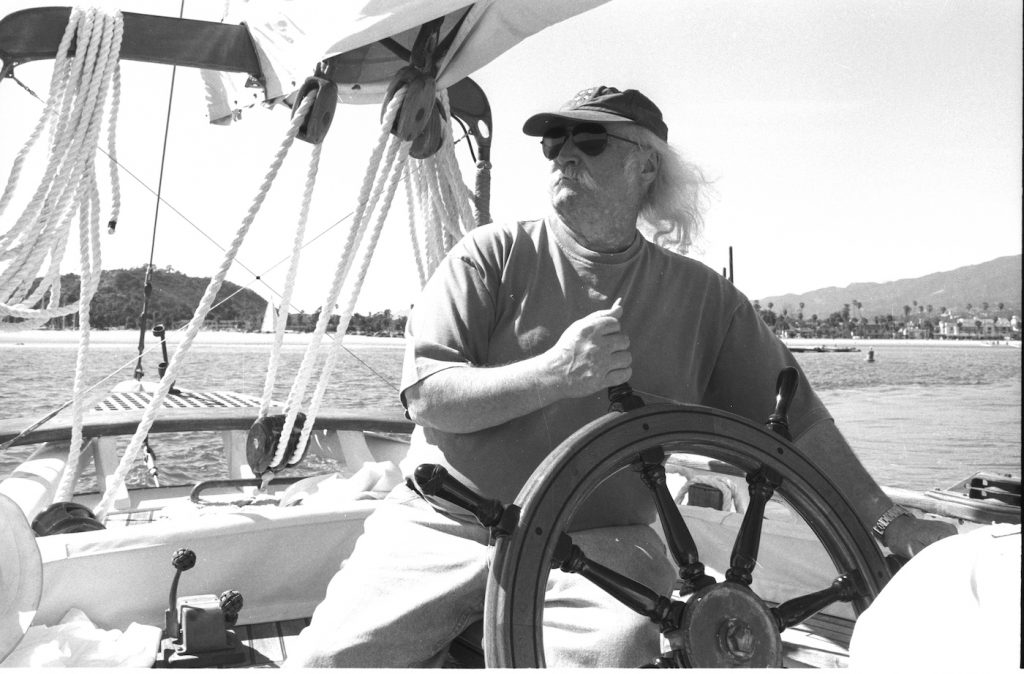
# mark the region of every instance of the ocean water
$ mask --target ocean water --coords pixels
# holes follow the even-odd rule
[[[866,363],[864,352],[796,354],[799,362],[861,460],[881,484],[916,489],[950,486],[979,470],[1021,474],[1021,350],[1016,348],[910,343],[874,346],[876,363]],[[77,349],[72,345],[0,344],[0,418],[39,418],[70,398]],[[398,395],[403,350],[399,339],[392,343],[349,345],[334,375],[324,404],[359,411],[401,411]],[[201,390],[229,390],[259,396],[265,379],[268,347],[195,345],[176,385]],[[190,483],[222,470],[218,449],[194,434],[179,434],[156,444],[163,484]],[[87,381],[99,391],[133,375],[136,348],[124,345],[100,345],[91,352]],[[284,400],[303,355],[303,347],[285,347],[274,398]],[[0,480],[32,450],[18,446],[0,454]],[[148,354],[142,363],[148,379],[155,380],[158,358]],[[129,476],[129,484],[144,484],[142,467]],[[307,471],[317,471],[317,464],[304,464]]]

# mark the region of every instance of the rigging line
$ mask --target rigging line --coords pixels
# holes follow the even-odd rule
[[[176,78],[177,66],[173,65],[172,69],[165,121],[165,125],[159,171],[154,214],[149,261],[150,269],[153,264],[160,206],[162,200],[162,185],[164,174],[173,100]],[[181,0],[179,15],[180,20],[183,16],[185,0]]]
[[[453,114],[451,118],[457,122],[461,128],[464,134],[463,138],[468,138],[470,133],[465,123],[459,118]],[[468,143],[467,147],[468,147],[474,165],[478,161],[472,143]],[[461,139],[453,142],[453,145],[457,144]]]
[[[211,307],[211,312],[242,291],[251,287],[254,281],[258,281],[275,295],[281,296],[281,293],[269,285],[262,277],[289,259],[289,257],[284,257],[258,275],[248,270],[254,274],[254,279],[244,286],[238,286],[238,289]],[[344,344],[339,344],[341,348],[350,356],[394,391],[399,392],[398,388],[393,382],[360,358]],[[354,212],[350,212],[337,221],[303,244],[303,249],[309,246],[344,221],[352,216]],[[407,176],[411,177],[416,172],[422,170],[423,166],[419,165],[407,174],[400,176],[399,180],[405,180]],[[463,125],[464,135],[454,140],[453,145],[468,139],[469,134]],[[324,334],[330,339],[335,339],[334,333],[328,332]],[[294,304],[290,304],[290,309],[299,310]]]
[[[355,354],[355,353],[342,343],[340,346],[347,354],[359,363],[367,370],[374,375],[384,384],[397,393],[401,390],[395,385],[393,381]],[[239,286],[237,290],[232,293],[213,306],[210,311],[212,311],[226,302],[230,299],[244,290],[248,289],[248,286]],[[326,332],[325,336],[332,340],[337,339],[332,332]],[[272,292],[279,295],[280,294],[268,285]],[[289,308],[299,310],[293,304]]]
[[[149,308],[149,303],[152,287],[150,281],[152,274],[159,217],[160,204],[162,200],[162,185],[165,167],[171,117],[176,78],[177,66],[173,65],[172,69],[165,120],[165,128],[163,137],[155,205],[148,265],[144,285],[144,293],[143,304],[140,319],[140,328],[137,360],[134,375],[137,380],[141,380],[143,374],[142,359],[145,343],[145,334],[148,326],[146,325]],[[183,18],[185,0],[181,0],[179,14],[179,19]]]
[[[286,256],[282,258],[259,274],[258,274],[242,264],[243,268],[254,276],[254,280],[260,281],[265,287],[276,295],[281,296],[281,293],[269,285],[262,277],[272,271],[285,262],[290,258]],[[332,224],[328,226],[303,244],[302,249],[306,248],[335,228],[343,222],[354,215],[354,211],[351,211]],[[453,141],[453,145],[469,139],[469,132],[464,130],[464,135]],[[423,170],[423,166],[421,165],[413,168],[410,172],[410,177],[416,172]],[[407,176],[403,175],[399,180],[405,180]],[[247,288],[251,285],[251,281],[249,285],[243,287]],[[472,144],[468,145],[471,149]],[[297,309],[297,307],[291,307]]]
[[[41,98],[29,87],[24,83],[12,72],[8,76],[16,83],[20,86],[30,94],[41,101]]]

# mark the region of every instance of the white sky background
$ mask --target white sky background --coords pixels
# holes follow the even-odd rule
[[[547,209],[547,166],[535,139],[521,135],[521,123],[533,112],[556,107],[580,89],[597,84],[640,89],[662,107],[671,142],[716,181],[703,243],[692,255],[719,271],[727,264],[728,246],[735,247],[736,283],[751,299],[830,286],[914,277],[1021,252],[1021,7],[1018,1],[781,0],[752,3],[735,0],[614,0],[532,37],[473,75],[488,95],[494,116],[492,211],[495,220],[537,217]],[[248,111],[239,125],[209,126],[198,71],[179,67],[163,188],[164,198],[211,237],[226,246],[244,215],[288,123],[286,109]],[[309,226],[311,237],[350,213],[379,113],[377,105],[340,107],[327,141]],[[118,153],[121,163],[156,189],[171,68],[126,62]],[[238,259],[280,293],[310,146],[298,143]],[[418,285],[402,218],[388,223],[356,311],[403,310],[414,300]],[[123,177],[123,206],[117,235],[104,238],[104,268],[138,267],[148,262],[155,198],[129,177]],[[222,253],[171,210],[161,206],[154,264],[208,277],[215,272]],[[0,175],[3,179],[43,106],[10,80],[0,83]],[[295,304],[309,312],[319,306],[330,280],[344,228],[336,226],[307,251]],[[15,74],[42,97],[47,90],[52,61],[20,66]],[[123,10],[178,16],[179,1],[120,2]],[[269,297],[272,293],[237,263],[227,278]],[[185,17],[209,18],[210,4],[188,0]],[[33,3],[4,0],[2,14]],[[12,204],[0,225],[7,230],[19,204]],[[77,254],[71,253],[66,267],[74,272]],[[27,180],[19,196],[36,186]]]

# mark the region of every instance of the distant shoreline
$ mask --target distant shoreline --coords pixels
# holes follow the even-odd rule
[[[945,347],[949,346],[988,347],[993,345],[991,340],[935,340],[871,339],[841,339],[805,338],[782,340],[788,346],[812,348],[816,346],[831,346],[854,347],[863,350],[878,347],[930,346]],[[0,347],[15,346],[77,346],[79,342],[79,332],[70,330],[32,330],[28,331],[0,331]],[[193,343],[197,346],[266,347],[273,343],[273,334],[210,330],[200,332]],[[92,330],[90,334],[90,344],[94,346],[138,346],[139,332],[131,330]],[[344,337],[343,344],[350,346],[368,346],[405,347],[404,337],[381,337],[349,334]],[[286,333],[284,337],[284,347],[305,347],[311,342],[312,333]],[[183,333],[176,331],[167,334],[168,345],[174,347],[182,341]],[[148,331],[144,340],[148,347],[159,345],[159,340]],[[321,346],[331,344],[331,338],[326,338]]]
[[[0,347],[15,346],[77,346],[80,338],[78,330],[30,330],[26,331],[0,331]],[[208,330],[198,332],[193,344],[199,346],[268,347],[273,343],[274,335],[270,333],[223,331]],[[89,332],[90,346],[138,346],[139,332],[134,330],[93,330]],[[373,346],[404,347],[405,341],[402,337],[389,338],[349,334],[344,337],[343,344],[350,346]],[[284,338],[284,347],[306,347],[312,339],[312,333],[285,333]],[[182,331],[167,332],[167,346],[175,347],[185,338]],[[144,341],[147,347],[159,346],[159,339],[147,331]],[[333,342],[333,334],[325,338],[320,346],[324,347]]]
[[[813,348],[817,346],[827,347],[831,346],[854,347],[864,351],[870,348],[882,346],[891,346],[895,347],[908,346],[929,346],[946,347],[955,346],[978,347],[991,347],[995,341],[997,346],[1010,346],[1006,340],[988,340],[984,339],[974,340],[932,339],[928,340],[900,339],[849,339],[804,338],[802,339],[782,339],[783,343],[789,346],[796,347]]]

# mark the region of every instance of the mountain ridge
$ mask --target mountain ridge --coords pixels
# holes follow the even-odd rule
[[[860,303],[863,315],[903,315],[905,306],[933,307],[928,313],[939,312],[943,308],[958,314],[984,311],[984,305],[988,305],[987,311],[1004,315],[1020,315],[1022,292],[1021,288],[1022,254],[996,258],[987,262],[959,267],[953,270],[934,272],[920,277],[884,282],[855,282],[843,288],[832,286],[801,293],[791,293],[760,298],[756,299],[764,308],[771,302],[777,314],[787,309],[793,316],[800,312],[809,317],[814,314],[823,317],[842,309],[845,304]],[[1001,302],[1004,309],[997,309]]]

